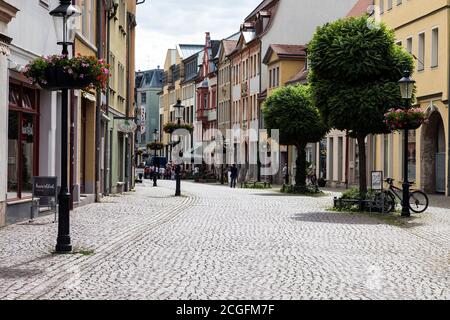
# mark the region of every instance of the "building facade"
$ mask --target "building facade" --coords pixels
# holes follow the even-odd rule
[[[171,150],[170,143],[171,136],[163,131],[164,125],[167,123],[176,121],[174,105],[176,104],[178,99],[184,99],[183,105],[187,107],[184,111],[184,119],[193,123],[195,120],[195,89],[194,84],[197,77],[193,75],[198,73],[199,52],[204,49],[204,45],[186,44],[180,44],[174,49],[169,49],[166,55],[163,78],[163,89],[160,98],[160,126],[161,140],[166,147],[161,154],[171,160]],[[190,68],[186,74],[186,63],[182,62],[186,59]],[[185,77],[188,73],[188,78]],[[183,90],[185,95],[183,97]]]
[[[286,45],[272,44],[264,55],[263,64],[267,66],[269,75],[267,94],[267,98],[279,87],[287,85],[290,80],[292,85],[293,78],[300,72],[305,71],[307,54],[306,53],[306,47],[301,45]],[[294,146],[282,146],[280,148],[280,157],[279,162],[281,169],[287,163],[291,178],[295,178],[295,157],[297,153]],[[307,150],[307,162],[315,162],[315,144],[309,144]],[[273,182],[280,183],[280,184],[284,183],[284,178],[282,174],[282,170],[279,170],[277,175],[273,178]]]
[[[78,205],[95,201],[96,185],[96,139],[95,141],[97,121],[96,123],[97,112],[96,112],[99,101],[95,90],[77,90],[71,93],[71,116],[73,125],[70,132],[71,174],[70,179],[71,191],[74,205]],[[96,1],[77,1],[76,3],[82,11],[75,37],[73,48],[74,55],[94,56],[98,56],[98,39],[97,35],[98,23],[96,11],[97,7]]]
[[[56,44],[57,40],[52,21],[49,11],[60,3],[55,0],[45,2],[39,1],[27,2],[15,0],[8,0],[10,16],[15,6],[18,10],[16,17],[8,25],[8,37],[13,38],[9,47],[8,71],[1,75],[8,77],[8,103],[6,107],[7,125],[1,129],[8,128],[3,134],[7,136],[7,160],[6,217],[5,222],[9,224],[29,218],[30,214],[33,176],[60,176],[60,124],[60,109],[58,105],[60,97],[56,92],[50,92],[31,85],[22,73],[29,62],[41,56],[59,54],[62,48]],[[3,1],[3,8],[7,3]]]
[[[9,160],[8,154],[9,148],[9,137],[7,127],[8,129],[9,117],[9,82],[8,59],[11,54],[10,49],[10,45],[13,39],[9,36],[8,25],[18,12],[18,8],[3,0],[0,0],[0,131],[0,213],[0,228],[6,224],[7,216],[7,203],[8,199],[7,192],[10,187],[8,178]]]
[[[259,117],[258,98],[260,94],[260,76],[261,44],[253,25],[244,24],[241,28],[241,33],[235,49],[229,56],[231,63],[231,118],[232,128],[235,133],[232,143],[235,157],[234,162],[237,163],[239,172],[238,181],[259,180],[257,152],[258,148],[258,140],[259,136],[256,134],[249,135],[248,132],[252,129],[257,131],[260,127],[258,119]]]
[[[137,105],[140,118],[144,122],[140,124],[140,132],[137,132],[139,145],[139,149],[146,151],[146,147],[148,143],[153,142],[154,137],[153,136],[154,131],[160,129],[159,116],[159,93],[162,89],[162,84],[163,70],[158,68],[156,69],[136,72],[136,93]]]
[[[450,79],[450,43],[449,39],[450,17],[450,3],[446,0],[422,1],[397,1],[375,0],[375,5],[379,8],[381,20],[391,28],[395,30],[397,44],[402,46],[413,55],[415,62],[415,71],[413,75],[417,88],[415,106],[421,108],[427,115],[428,119],[422,127],[410,133],[408,155],[402,153],[403,135],[399,133],[383,136],[373,137],[373,157],[372,161],[375,169],[382,170],[385,175],[394,178],[399,184],[403,179],[403,160],[405,155],[408,159],[409,180],[415,182],[413,187],[419,188],[428,193],[440,193],[449,195],[449,111],[448,102]]]
[[[205,37],[205,44],[203,50],[203,59],[200,68],[199,75],[196,80],[196,119],[198,123],[201,123],[202,130],[200,130],[201,140],[207,144],[209,144],[216,139],[217,121],[217,67],[215,59],[219,49],[220,41],[212,40],[208,31]],[[207,164],[211,164],[207,167],[209,171],[217,175],[218,173],[217,169],[213,163],[215,149],[213,149],[206,147],[203,151],[203,155]]]
[[[131,127],[136,128],[135,117],[136,107],[135,98],[135,71],[134,66],[136,11],[136,2],[131,0],[120,0],[115,2],[109,13],[107,36],[108,48],[105,57],[111,65],[110,69],[111,77],[109,82],[106,100],[106,104],[102,109],[102,119],[100,131],[100,155],[107,155],[99,157],[97,168],[100,173],[100,189],[102,193],[119,193],[133,189],[134,184],[134,169],[135,133]]]
[[[221,42],[217,58],[218,72],[218,101],[217,112],[218,128],[225,139],[226,140],[227,130],[230,130],[232,122],[231,117],[232,112],[231,109],[232,102],[231,85],[231,61],[229,57],[236,47],[237,43],[237,40],[227,39],[221,40]],[[231,141],[225,141],[226,146],[230,144]]]
[[[263,55],[267,53],[271,45],[276,44],[281,44],[285,46],[292,45],[301,45],[306,46],[312,38],[317,27],[343,17],[357,4],[356,0],[337,1],[331,0],[318,1],[298,0],[265,0],[245,19],[246,24],[253,25],[256,31],[256,35],[260,41],[260,50]],[[259,124],[262,129],[264,126],[263,120],[260,110],[261,106],[274,82],[279,82],[278,70],[272,66],[265,64],[261,62],[261,78],[259,90],[259,104],[257,109],[259,114]],[[317,177],[322,177],[326,174],[325,163],[323,160],[324,146],[325,140],[316,147],[309,146],[308,154],[311,161],[315,163]],[[283,146],[284,153],[289,156],[290,172],[295,173],[295,167],[296,157],[295,152],[290,152]],[[301,68],[293,78],[288,80],[286,84],[293,84],[299,82],[305,82],[306,79]],[[283,160],[279,166],[284,166]],[[290,33],[285,31],[290,29]],[[294,38],[292,34],[296,35]]]

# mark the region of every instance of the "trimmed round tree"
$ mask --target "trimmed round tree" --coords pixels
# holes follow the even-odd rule
[[[357,139],[359,151],[359,182],[361,195],[365,196],[367,192],[366,137],[370,134],[385,134],[391,132],[385,123],[384,115],[389,109],[403,106],[404,102],[401,97],[398,81],[403,75],[405,71],[412,72],[414,67],[412,56],[401,47],[395,44],[395,36],[393,31],[388,29],[384,24],[377,24],[365,16],[363,17],[342,19],[319,28],[316,32],[308,47],[308,52],[310,63],[310,70],[309,81],[311,86],[313,103],[318,107],[325,122],[329,127],[348,132],[351,137]]]
[[[296,186],[302,187],[306,187],[306,147],[308,143],[319,142],[328,131],[320,116],[318,109],[313,105],[309,86],[300,85],[298,86],[289,86],[276,89],[266,100],[263,107],[263,112],[265,123],[267,129],[278,129],[280,132],[280,143],[284,145],[294,145],[297,150],[296,173],[295,180]]]

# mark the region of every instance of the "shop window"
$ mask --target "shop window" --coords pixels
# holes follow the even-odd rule
[[[10,200],[31,197],[32,187],[32,177],[37,174],[36,169],[37,150],[35,142],[37,129],[36,127],[37,91],[33,89],[15,84],[10,84],[9,101],[8,134],[8,168],[7,191],[7,199]]]
[[[18,177],[17,172],[18,174],[19,146],[19,112],[15,111],[9,111],[8,130],[8,170],[7,193],[7,199],[13,199],[18,198],[19,186]]]

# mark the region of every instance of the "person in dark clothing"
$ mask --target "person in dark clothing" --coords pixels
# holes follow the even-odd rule
[[[235,164],[233,164],[230,170],[230,176],[231,180],[230,185],[231,188],[236,188],[236,183],[238,175],[238,170]]]

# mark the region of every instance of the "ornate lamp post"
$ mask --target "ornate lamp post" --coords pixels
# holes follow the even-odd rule
[[[184,107],[181,103],[181,99],[178,99],[176,105],[174,105],[175,111],[175,116],[177,119],[177,124],[181,126],[181,119],[183,116],[183,111]],[[181,189],[180,187],[181,183],[181,175],[180,177],[181,169],[181,165],[177,164],[175,173],[176,183],[176,191],[175,196],[181,196]],[[182,156],[182,152],[180,152],[180,156]],[[182,141],[180,140],[177,142],[179,143]]]
[[[153,175],[153,186],[156,187],[157,187],[157,182],[158,176],[160,169],[159,159],[157,159],[157,151],[155,147],[154,154],[154,159],[153,163],[155,170],[154,174]],[[153,133],[153,138],[155,143],[159,141],[158,136],[159,136],[159,132],[156,128]],[[156,169],[157,167],[157,171]]]
[[[68,89],[62,89],[61,102],[62,102],[61,111],[61,124],[62,128],[61,133],[61,183],[60,192],[58,197],[59,205],[58,234],[56,248],[56,253],[64,253],[71,252],[72,248],[70,234],[70,201],[71,195],[68,186],[68,113]],[[60,5],[49,14],[53,17],[57,38],[58,36],[58,45],[62,45],[62,55],[69,55],[68,46],[74,43],[69,39],[70,35],[69,31],[69,23],[72,18],[82,15],[76,7],[71,4],[71,0],[60,0]]]
[[[401,213],[402,217],[410,217],[409,201],[410,193],[410,185],[408,179],[408,147],[409,129],[406,127],[404,130],[404,154],[403,165],[404,169],[403,178],[403,190],[402,213]],[[399,80],[399,84],[402,98],[404,99],[405,105],[404,109],[407,110],[409,109],[411,100],[412,99],[415,81],[410,78],[410,71],[405,71],[403,78]]]

